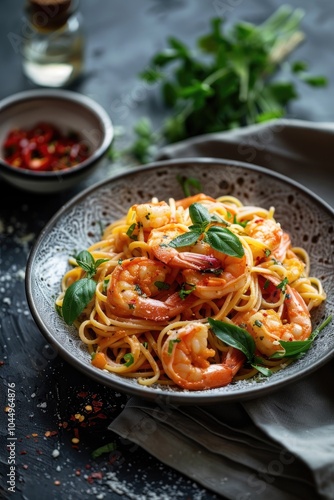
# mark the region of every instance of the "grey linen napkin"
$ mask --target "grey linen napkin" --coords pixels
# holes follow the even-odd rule
[[[134,397],[130,398],[124,410],[110,425],[109,429],[142,447],[162,462],[176,469],[222,497],[234,500],[334,499],[334,393],[332,381],[334,374],[334,360],[315,373],[270,395],[248,401],[200,407],[165,405],[158,401],[152,403]],[[291,177],[313,190],[330,204],[334,205],[332,174],[334,139],[334,125],[325,123],[311,123],[294,120],[278,120],[268,124],[252,126],[229,132],[206,135],[166,147],[160,153],[158,159],[190,157],[210,157],[231,159],[253,163],[275,170]]]

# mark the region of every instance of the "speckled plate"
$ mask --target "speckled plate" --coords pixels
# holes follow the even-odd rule
[[[26,275],[26,289],[28,301],[32,314],[42,333],[64,359],[93,379],[116,390],[150,399],[159,398],[174,404],[204,404],[257,397],[278,389],[307,375],[321,366],[334,356],[334,322],[324,329],[304,357],[268,378],[263,377],[235,383],[223,388],[193,392],[159,386],[149,388],[139,385],[136,381],[102,371],[92,366],[85,346],[80,340],[74,327],[68,327],[55,311],[54,302],[60,290],[61,278],[68,268],[68,257],[89,246],[100,238],[100,222],[105,225],[124,215],[132,204],[144,202],[155,196],[162,200],[169,197],[180,198],[184,196],[177,180],[178,174],[199,179],[204,192],[214,197],[229,194],[238,197],[246,204],[258,205],[267,208],[275,206],[275,216],[285,230],[290,232],[294,246],[303,246],[310,253],[312,274],[322,279],[328,297],[326,303],[312,315],[313,324],[317,325],[334,311],[334,266],[333,262],[334,230],[334,210],[318,197],[299,184],[281,175],[259,167],[228,160],[204,159],[164,160],[144,167],[130,170],[87,189],[64,206],[50,221],[40,235],[29,257]]]

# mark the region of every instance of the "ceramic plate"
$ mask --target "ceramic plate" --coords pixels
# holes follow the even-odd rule
[[[290,232],[294,246],[302,246],[310,253],[312,274],[322,279],[328,298],[324,305],[318,308],[312,316],[313,324],[318,325],[334,311],[334,271],[333,258],[334,216],[333,209],[310,191],[297,183],[281,175],[259,167],[228,160],[202,159],[161,161],[144,167],[129,170],[92,187],[77,196],[63,207],[51,220],[40,235],[30,255],[27,267],[26,280],[27,297],[32,314],[42,333],[64,359],[93,379],[118,391],[151,399],[158,397],[175,404],[201,404],[257,397],[268,393],[309,374],[327,362],[334,354],[334,321],[321,333],[305,356],[270,377],[238,382],[223,388],[194,392],[160,386],[146,387],[140,385],[134,380],[128,379],[97,369],[90,364],[90,357],[85,346],[80,340],[74,327],[68,327],[56,313],[54,305],[55,297],[59,294],[61,278],[69,267],[67,258],[100,239],[100,223],[105,225],[124,215],[132,204],[146,202],[156,195],[161,201],[173,197],[177,199],[184,197],[176,175],[197,178],[201,183],[203,192],[213,197],[230,194],[239,198],[246,204],[257,205],[267,208],[275,207],[275,216],[285,230]]]

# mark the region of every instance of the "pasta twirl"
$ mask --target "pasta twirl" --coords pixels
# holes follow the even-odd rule
[[[148,386],[155,384],[177,385],[185,390],[200,390],[224,386],[236,380],[253,377],[258,369],[243,350],[237,346],[232,336],[245,338],[248,344],[254,346],[254,356],[261,359],[262,371],[281,369],[289,360],[275,359],[275,354],[282,352],[282,342],[302,341],[309,338],[312,330],[310,312],[327,298],[320,280],[310,275],[310,265],[308,253],[300,247],[293,247],[289,236],[274,218],[274,208],[266,209],[254,206],[244,206],[239,199],[225,196],[215,199],[203,194],[179,200],[170,199],[166,202],[154,199],[150,202],[131,206],[125,217],[112,223],[105,229],[102,239],[87,249],[98,264],[93,278],[97,285],[92,298],[74,322],[82,341],[88,346],[94,366],[128,377],[137,379],[139,384]],[[66,291],[71,285],[87,275],[87,270],[72,260],[73,267],[62,279],[62,292],[57,300],[57,306],[63,308]],[[219,331],[224,324],[230,328],[230,340]]]

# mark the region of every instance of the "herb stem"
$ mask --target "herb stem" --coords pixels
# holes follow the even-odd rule
[[[204,79],[202,83],[210,86],[214,83],[221,78],[222,78],[228,74],[228,70],[225,68],[219,68],[219,69],[212,73],[207,77]]]

